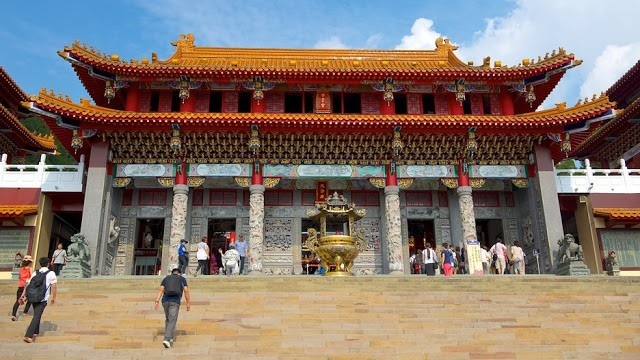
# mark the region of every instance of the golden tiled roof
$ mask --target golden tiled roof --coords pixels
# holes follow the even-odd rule
[[[291,126],[311,126],[318,125],[323,127],[352,125],[363,126],[391,125],[412,126],[436,126],[459,127],[480,126],[484,129],[494,129],[494,131],[560,129],[564,126],[597,116],[615,107],[605,94],[570,108],[564,103],[557,104],[555,108],[518,115],[449,115],[441,114],[417,115],[330,114],[300,113],[204,113],[182,112],[136,112],[115,110],[90,104],[89,100],[82,99],[79,105],[67,98],[42,89],[38,95],[22,105],[28,108],[34,107],[80,121],[81,127],[105,129],[116,127],[120,128],[133,127],[138,129],[142,126],[163,128],[174,123],[180,123],[183,130],[213,125],[232,126],[258,125]]]
[[[600,217],[605,217],[614,220],[640,220],[640,208],[594,208],[593,211],[595,216]]]
[[[38,212],[38,205],[0,205],[0,216],[5,218],[10,217],[21,217],[34,214]]]
[[[488,56],[479,67],[465,63],[453,53],[458,48],[447,39],[437,38],[435,50],[371,50],[283,49],[203,47],[195,46],[193,34],[180,35],[180,39],[172,43],[176,48],[174,54],[164,61],[158,59],[155,53],[149,58],[135,59],[124,61],[116,54],[107,54],[77,42],[57,53],[64,58],[70,57],[93,66],[120,74],[141,75],[153,72],[157,74],[178,74],[202,77],[223,72],[230,74],[246,73],[246,75],[271,75],[315,72],[325,74],[340,71],[342,75],[363,74],[406,74],[411,75],[429,73],[440,75],[444,73],[460,76],[491,73],[496,76],[528,72],[526,76],[532,76],[531,70],[546,71],[570,63],[577,65],[582,62],[561,48],[536,60],[532,59],[523,59],[521,63],[515,66],[502,65],[500,61],[494,61],[493,68]]]
[[[55,149],[54,139],[52,135],[39,135],[31,132],[6,108],[0,103],[0,124],[3,124],[14,131],[24,142],[42,149],[51,150]]]

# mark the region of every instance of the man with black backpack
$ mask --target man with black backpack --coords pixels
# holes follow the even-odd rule
[[[35,339],[36,334],[39,334],[41,318],[45,308],[50,300],[51,304],[55,305],[57,294],[57,278],[55,273],[48,269],[49,261],[48,257],[43,257],[38,260],[41,267],[38,271],[32,273],[31,277],[26,283],[24,291],[21,297],[21,302],[28,301],[32,305],[34,313],[30,324],[27,329],[23,340],[27,343],[32,343]]]
[[[173,344],[174,333],[177,321],[182,295],[184,293],[188,312],[190,309],[190,295],[186,279],[181,274],[180,268],[174,268],[171,273],[163,279],[157,293],[154,308],[157,312],[161,300],[165,315],[165,335],[162,343],[165,348],[171,348]]]

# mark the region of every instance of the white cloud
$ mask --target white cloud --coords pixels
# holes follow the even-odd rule
[[[381,40],[383,39],[383,35],[378,33],[371,36],[367,39],[366,44],[367,48],[377,48]]]
[[[434,24],[432,20],[424,18],[418,18],[414,23],[411,29],[411,35],[407,35],[403,37],[400,44],[396,46],[396,49],[401,50],[418,50],[416,49],[430,50],[435,48],[435,40],[438,38],[443,36],[432,28]]]
[[[500,60],[503,65],[515,66],[525,58],[536,59],[561,47],[574,54],[576,58],[584,60],[582,65],[569,71],[542,106],[548,108],[555,103],[565,101],[572,105],[581,95],[581,90],[592,94],[607,90],[611,83],[611,76],[623,74],[638,58],[637,46],[638,36],[635,27],[639,7],[637,0],[624,0],[605,2],[601,0],[564,1],[548,0],[516,0],[515,9],[505,16],[486,19],[486,26],[483,30],[476,32],[474,38],[468,43],[460,44],[460,49],[456,53],[462,60],[481,64],[484,57],[491,56],[491,61]],[[411,34],[403,37],[398,49],[432,49],[434,40],[441,35],[433,29],[433,21],[419,17],[415,22],[411,30]],[[609,51],[614,51],[607,57],[628,57],[627,61],[610,61],[605,67],[598,65],[596,59]]]
[[[586,79],[580,88],[580,97],[588,97],[599,92],[604,91],[610,87],[630,68],[640,59],[640,42],[636,42],[625,46],[608,45],[597,58],[591,71],[587,74]]]
[[[314,46],[314,48],[321,49],[347,49],[348,47],[343,43],[342,42],[340,38],[336,36],[333,36],[327,39],[318,41]]]

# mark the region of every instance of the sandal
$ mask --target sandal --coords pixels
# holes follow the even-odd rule
[[[12,316],[11,319],[13,321],[17,321],[17,317],[16,316]]]
[[[27,343],[32,343],[33,341],[33,339],[28,337],[24,337],[23,341]]]

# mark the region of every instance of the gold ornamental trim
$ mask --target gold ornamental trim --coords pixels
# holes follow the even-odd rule
[[[157,178],[159,184],[164,187],[173,187],[175,183],[175,179],[172,177],[161,177]]]
[[[250,186],[250,178],[246,177],[234,177],[234,179],[237,185],[243,188],[249,188]]]
[[[116,188],[124,188],[128,186],[131,182],[132,179],[129,177],[122,177],[118,178],[115,178],[113,181],[113,187]]]
[[[458,187],[458,183],[456,178],[441,178],[440,180],[443,185],[450,189],[454,189]]]
[[[385,179],[383,178],[370,178],[369,180],[372,185],[378,188],[384,188],[385,186]]]
[[[205,177],[188,177],[187,180],[187,185],[190,187],[197,187],[201,186],[204,182],[205,181]]]
[[[280,178],[265,178],[264,180],[264,184],[265,188],[272,188],[276,186],[280,181]]]
[[[529,183],[527,179],[521,178],[517,178],[519,179],[513,179],[511,180],[512,184],[518,188],[527,188],[529,185]]]
[[[485,184],[486,180],[487,179],[481,178],[473,178],[468,182],[470,182],[470,186],[473,188],[480,188]]]
[[[413,178],[400,178],[402,179],[398,179],[398,184],[399,188],[404,189],[405,189],[412,185],[412,184],[414,180]]]

